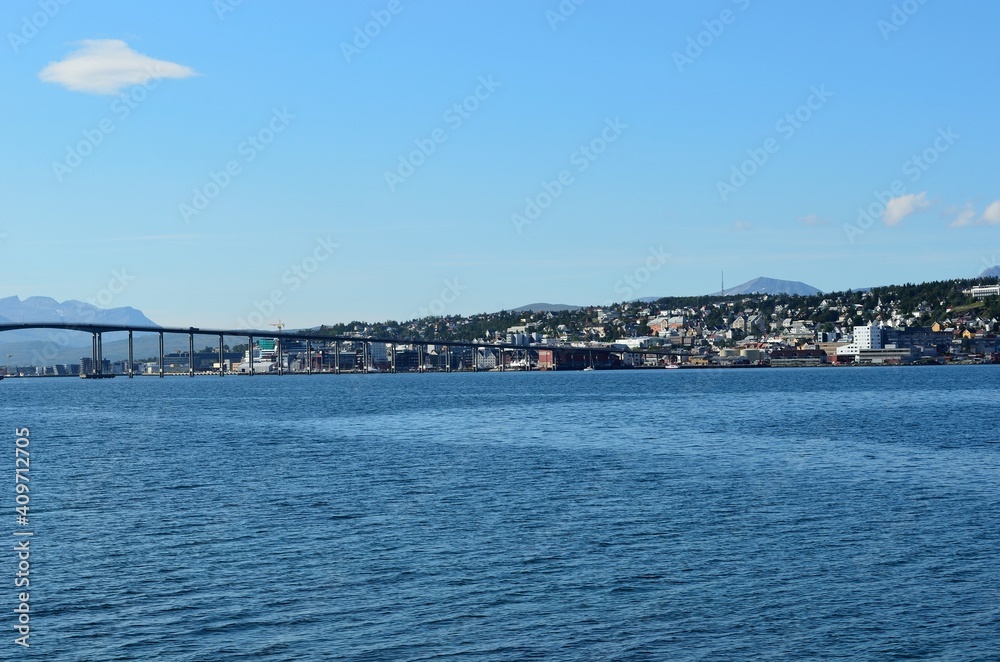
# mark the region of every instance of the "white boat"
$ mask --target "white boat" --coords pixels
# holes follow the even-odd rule
[[[679,369],[682,367],[678,364],[674,364],[672,363],[664,366],[665,369]]]
[[[583,368],[583,371],[595,371],[596,369],[594,367],[590,366]]]

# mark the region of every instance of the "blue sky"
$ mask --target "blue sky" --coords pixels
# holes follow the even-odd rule
[[[159,324],[225,326],[282,320],[293,328],[356,319],[408,319],[422,314],[494,311],[537,301],[589,304],[646,296],[702,294],[718,289],[721,270],[731,286],[759,275],[807,282],[824,290],[973,276],[1000,259],[1000,197],[996,27],[1000,5],[984,1],[715,2],[508,2],[183,0],[138,3],[6,0],[1,7],[0,103],[4,135],[0,164],[0,247],[7,259],[0,295],[41,295],[139,308]]]

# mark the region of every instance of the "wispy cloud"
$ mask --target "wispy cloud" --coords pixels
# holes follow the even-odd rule
[[[94,244],[106,244],[112,242],[132,243],[141,242],[173,242],[208,241],[225,240],[227,236],[208,234],[165,234],[161,235],[140,235],[108,237],[59,239],[53,238],[38,241],[28,242],[27,245],[33,246],[88,246]]]
[[[946,214],[954,216],[948,227],[955,228],[989,225],[996,225],[1000,224],[1000,200],[996,200],[988,205],[980,216],[975,207],[970,203],[966,203],[963,208],[946,210]]]
[[[1000,224],[1000,200],[996,200],[989,205],[984,212],[981,218],[981,223],[989,225],[993,225]]]
[[[127,86],[141,84],[155,79],[172,78],[186,78],[196,75],[195,71],[183,65],[152,58],[134,51],[123,40],[106,39],[102,40],[86,40],[79,42],[79,48],[66,56],[63,60],[49,63],[39,74],[40,80],[61,85],[70,90],[98,94],[114,94]]]
[[[948,226],[954,228],[965,227],[971,225],[976,216],[976,210],[971,204],[967,203],[963,208],[946,210],[946,214],[950,216],[954,216]]]
[[[820,217],[818,214],[810,214],[796,219],[799,223],[808,227],[816,227],[830,224],[828,220]]]
[[[101,241],[137,242],[152,241],[196,240],[204,237],[202,235],[194,234],[164,234],[160,235],[143,235],[115,237]]]
[[[730,228],[732,232],[748,232],[753,230],[753,226],[749,223],[741,220],[737,220],[732,224],[731,228]]]
[[[894,226],[899,224],[903,220],[914,213],[928,208],[931,205],[926,196],[926,192],[922,192],[918,194],[907,194],[889,200],[883,213],[883,221],[888,226]]]

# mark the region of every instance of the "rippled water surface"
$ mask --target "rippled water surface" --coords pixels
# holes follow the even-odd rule
[[[41,659],[113,660],[514,659],[1000,659],[1000,367],[939,368],[827,369],[184,378],[4,380],[0,406],[12,479],[14,425],[31,427],[32,656]],[[12,579],[0,579],[9,635],[0,644],[0,659],[15,659]],[[6,481],[9,520],[0,530],[14,531],[13,479]],[[13,579],[16,559],[8,551],[2,565]]]

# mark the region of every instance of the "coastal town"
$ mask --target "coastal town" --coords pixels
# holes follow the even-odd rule
[[[981,363],[1000,361],[1000,285],[994,277],[886,287],[809,296],[762,294],[667,298],[569,310],[524,310],[464,317],[425,318],[404,324],[364,325],[358,323],[327,327],[332,333],[355,332],[367,335],[401,335],[444,340],[474,340],[522,343],[534,348],[617,348],[622,350],[622,367],[654,367],[670,365],[706,367],[844,365],[850,364]],[[542,360],[539,367],[550,367]]]
[[[628,368],[711,368],[998,363],[1000,359],[1000,283],[982,278],[813,295],[755,294],[665,298],[584,308],[539,304],[518,310],[468,316],[427,317],[406,322],[340,324],[268,337],[264,334],[220,338],[220,346],[195,350],[192,335],[188,346],[130,362],[112,357],[82,356],[78,364],[0,366],[0,375],[9,377],[115,375],[340,373],[623,369]]]

